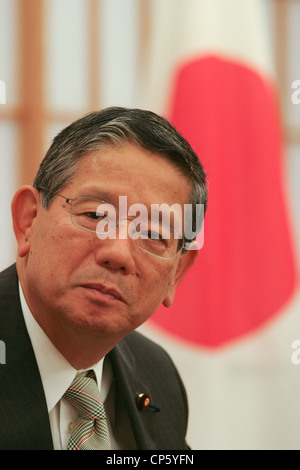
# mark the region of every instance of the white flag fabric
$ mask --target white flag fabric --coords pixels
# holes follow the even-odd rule
[[[276,85],[269,46],[265,2],[257,0],[152,0],[150,39],[140,105],[166,116],[189,141],[203,163],[208,176],[209,200],[205,224],[205,241],[197,262],[179,288],[172,308],[160,308],[142,331],[165,345],[176,362],[187,386],[190,408],[188,439],[193,449],[281,449],[300,448],[299,434],[300,410],[300,370],[292,359],[292,343],[297,339],[300,323],[300,305],[292,227],[285,193],[284,158]]]

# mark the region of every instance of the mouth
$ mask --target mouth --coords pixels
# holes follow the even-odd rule
[[[82,287],[87,290],[100,301],[102,302],[106,302],[114,300],[125,302],[124,298],[122,296],[117,289],[97,283],[89,283],[79,286]]]

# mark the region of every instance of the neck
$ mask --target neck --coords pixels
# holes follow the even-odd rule
[[[93,337],[89,334],[87,335],[83,333],[74,334],[74,333],[67,335],[65,330],[62,335],[53,334],[50,330],[45,332],[50,340],[56,348],[73,367],[78,370],[88,368],[93,366],[106,356],[109,352],[115,346],[116,342],[108,339],[110,338],[97,337]]]

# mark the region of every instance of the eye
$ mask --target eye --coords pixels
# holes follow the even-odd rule
[[[103,214],[98,212],[87,212],[83,214],[85,215],[89,218],[95,220],[99,220],[103,219],[106,215],[107,214]]]
[[[149,231],[147,235],[150,240],[152,241],[163,242],[164,240],[162,236],[159,232],[151,231]]]
[[[162,234],[156,231],[150,230],[138,230],[139,234],[139,237],[146,242],[159,245],[159,244],[166,245],[168,244],[168,240],[164,238],[163,238]]]

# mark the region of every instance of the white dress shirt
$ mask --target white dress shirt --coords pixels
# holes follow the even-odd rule
[[[66,450],[70,434],[70,428],[73,422],[77,419],[78,415],[76,410],[63,396],[77,374],[86,374],[88,370],[78,371],[73,368],[70,364],[55,347],[41,328],[31,313],[26,301],[19,282],[19,288],[21,305],[28,333],[32,344],[44,389],[49,416],[54,448],[56,450]],[[109,360],[102,360],[87,370],[93,369],[96,375],[97,381],[99,387],[101,400],[110,411],[110,416],[107,416],[107,422],[110,434],[112,449],[125,449],[115,439],[112,431],[114,418],[113,415],[113,399],[107,400],[111,402],[110,406],[104,401],[108,398],[113,378],[112,370]]]

